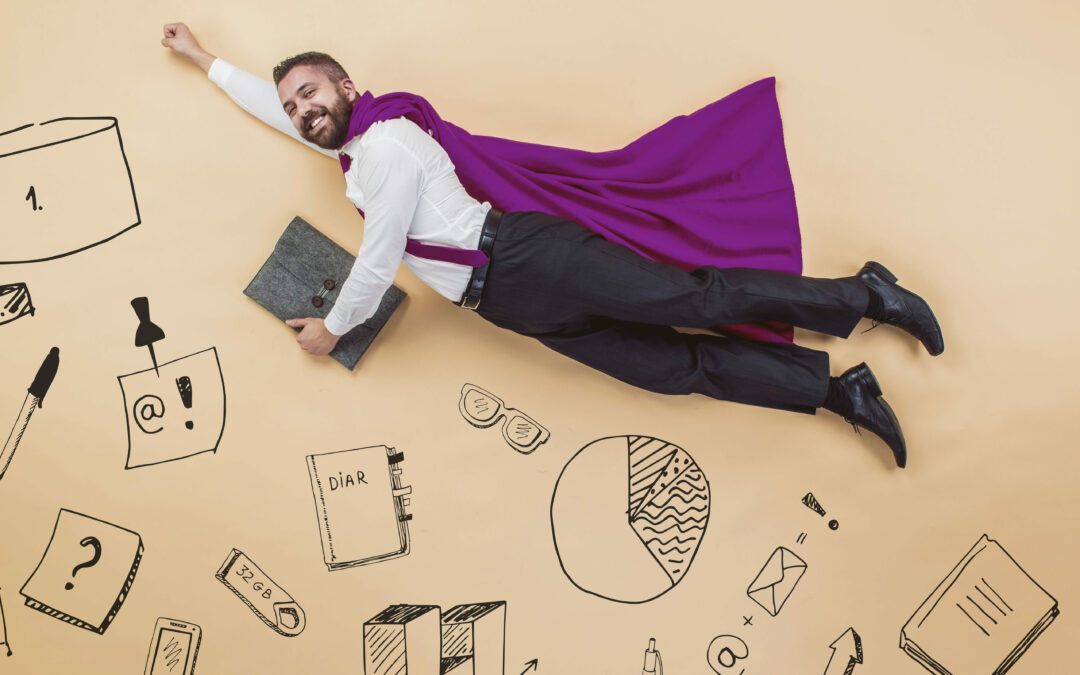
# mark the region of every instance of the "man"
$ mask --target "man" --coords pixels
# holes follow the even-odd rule
[[[898,286],[895,277],[879,263],[868,262],[855,277],[818,279],[766,270],[704,266],[689,272],[642,256],[568,220],[535,211],[502,213],[487,202],[480,203],[465,190],[444,147],[409,118],[391,115],[357,126],[361,97],[340,64],[325,54],[309,52],[286,60],[274,69],[275,88],[204,51],[184,23],[166,24],[162,44],[200,67],[241,106],[270,125],[340,160],[346,172],[347,197],[364,213],[364,240],[351,273],[327,319],[301,318],[290,320],[302,348],[314,355],[328,354],[340,336],[372,315],[402,260],[430,287],[497,325],[534,338],[553,349],[632,385],[667,394],[700,393],[719,399],[809,413],[821,406],[878,435],[888,444],[899,467],[906,466],[906,447],[898,420],[883,398],[877,381],[865,362],[831,378],[827,353],[795,346],[676,331],[673,326],[700,328],[775,320],[845,338],[863,316],[899,327],[919,339],[933,356],[944,350],[940,328],[929,306],[918,296]]]

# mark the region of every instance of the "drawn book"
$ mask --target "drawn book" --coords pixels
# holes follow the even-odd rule
[[[922,604],[902,629],[900,647],[929,671],[942,675],[989,674],[1000,675],[1008,671],[1059,613],[1057,601],[1032,579],[998,543],[984,535]]]
[[[388,560],[409,554],[408,522],[413,517],[405,512],[412,487],[402,485],[400,464],[404,455],[385,445],[361,448],[308,456],[307,460],[325,563],[331,571]]]
[[[356,258],[298,216],[289,223],[277,242],[272,253],[243,292],[282,321],[295,318],[324,318],[329,314]],[[384,294],[377,310],[368,320],[343,334],[329,355],[351,371],[406,296],[399,287],[392,285]]]

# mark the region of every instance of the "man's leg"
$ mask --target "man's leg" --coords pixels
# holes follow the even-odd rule
[[[870,297],[864,282],[858,278],[816,279],[778,272],[742,268],[722,269],[708,266],[689,272],[668,264],[652,261],[564,219],[536,212],[508,213],[503,219],[493,253],[489,282],[482,303],[498,303],[512,297],[514,318],[520,328],[529,327],[541,331],[593,317],[606,317],[626,322],[701,328],[724,324],[778,321],[841,337],[848,335],[865,313]]]
[[[624,322],[610,319],[593,319],[572,329],[532,336],[551,349],[627,383],[657,393],[681,395],[699,393],[718,399],[812,414],[824,402],[829,384],[829,359],[826,353],[793,345],[770,344],[706,334],[686,334],[665,326]]]

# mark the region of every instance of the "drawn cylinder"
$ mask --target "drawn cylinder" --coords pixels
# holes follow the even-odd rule
[[[116,118],[110,117],[62,118],[38,124],[31,124],[0,133],[0,264],[39,261],[64,256],[104,242],[139,224],[140,220],[132,179],[124,152]]]

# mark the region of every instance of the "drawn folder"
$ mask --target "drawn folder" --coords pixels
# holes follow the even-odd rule
[[[317,516],[325,563],[331,571],[392,559],[409,554],[409,540],[408,521],[413,517],[404,510],[409,504],[410,486],[402,486],[400,464],[405,457],[386,445],[361,448],[308,456],[307,461]]]
[[[243,292],[281,320],[312,317],[324,318],[329,314],[356,258],[298,216],[289,224],[277,242],[272,253]],[[385,293],[375,314],[343,335],[329,355],[351,371],[407,294],[392,284]]]
[[[1032,579],[998,543],[984,535],[922,604],[901,630],[900,647],[923,666],[938,675],[1003,674],[1016,662],[1059,613],[1057,601]]]

